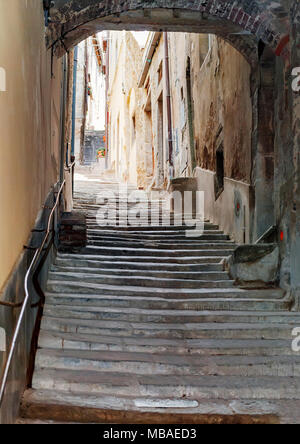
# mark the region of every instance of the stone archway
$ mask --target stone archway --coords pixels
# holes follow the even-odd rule
[[[49,47],[54,46],[57,55],[61,55],[76,43],[94,33],[107,29],[140,29],[178,31],[186,31],[217,34],[228,41],[251,61],[255,47],[252,40],[256,42],[260,40],[272,48],[277,55],[281,55],[284,51],[289,40],[288,12],[282,0],[275,2],[267,0],[164,0],[56,0],[54,7],[50,9],[51,20],[47,34],[47,42]]]

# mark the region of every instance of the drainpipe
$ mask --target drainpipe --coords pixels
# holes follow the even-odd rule
[[[165,55],[166,80],[166,90],[167,108],[168,130],[168,137],[169,157],[170,177],[170,181],[173,177],[174,172],[173,161],[173,145],[172,122],[171,100],[170,79],[169,56],[168,37],[168,33],[166,32],[164,33]]]
[[[78,46],[76,46],[74,52],[74,60],[73,81],[73,91],[72,112],[72,142],[71,153],[73,157],[75,154],[75,135],[76,115],[76,96],[77,76],[78,56]]]
[[[64,176],[65,154],[65,116],[66,112],[67,92],[67,86],[68,72],[66,54],[63,58],[63,71],[61,93],[60,116],[60,148],[61,152],[60,153],[60,183],[64,182]]]

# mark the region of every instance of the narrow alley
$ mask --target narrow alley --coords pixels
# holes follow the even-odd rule
[[[22,425],[97,424],[100,435],[124,424],[152,440],[145,425],[160,425],[163,433],[174,425],[199,437],[201,424],[300,424],[300,4],[298,0],[150,0],[127,0],[108,2],[104,0],[0,0],[0,424]]]

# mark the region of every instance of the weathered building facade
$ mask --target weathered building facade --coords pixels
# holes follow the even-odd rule
[[[141,186],[147,181],[146,173],[143,132],[143,119],[142,110],[140,104],[142,96],[142,92],[138,87],[138,77],[142,59],[142,50],[134,36],[131,32],[109,32],[109,71],[108,94],[108,113],[109,117],[108,132],[108,152],[110,168],[114,170],[117,177],[124,181]]]
[[[252,160],[251,155],[252,130],[253,126],[251,88],[251,67],[244,57],[223,40],[212,35],[207,36],[196,34],[169,34],[171,89],[173,115],[174,165],[175,177],[197,177],[198,189],[205,192],[205,216],[219,225],[239,243],[250,242],[250,193]]]

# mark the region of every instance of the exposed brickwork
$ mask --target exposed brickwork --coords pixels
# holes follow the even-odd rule
[[[289,40],[288,11],[283,0],[276,2],[269,0],[254,1],[250,0],[170,0],[114,0],[109,2],[96,0],[57,0],[54,7],[51,11],[51,17],[53,21],[48,30],[48,41],[49,45],[56,43],[59,52],[75,43],[101,27],[95,20],[102,19],[102,26],[104,17],[111,17],[105,22],[106,28],[111,24],[118,27],[121,23],[133,25],[148,24],[152,29],[180,25],[182,30],[188,25],[188,16],[179,14],[183,12],[193,11],[202,14],[193,18],[194,24],[198,16],[199,31],[206,32],[211,32],[221,35],[227,35],[240,29],[251,32],[253,36],[271,46],[278,55],[283,52]],[[157,15],[155,21],[151,16],[151,11],[158,8],[164,8],[166,13],[161,12],[158,19]],[[136,11],[136,15],[131,12]]]

